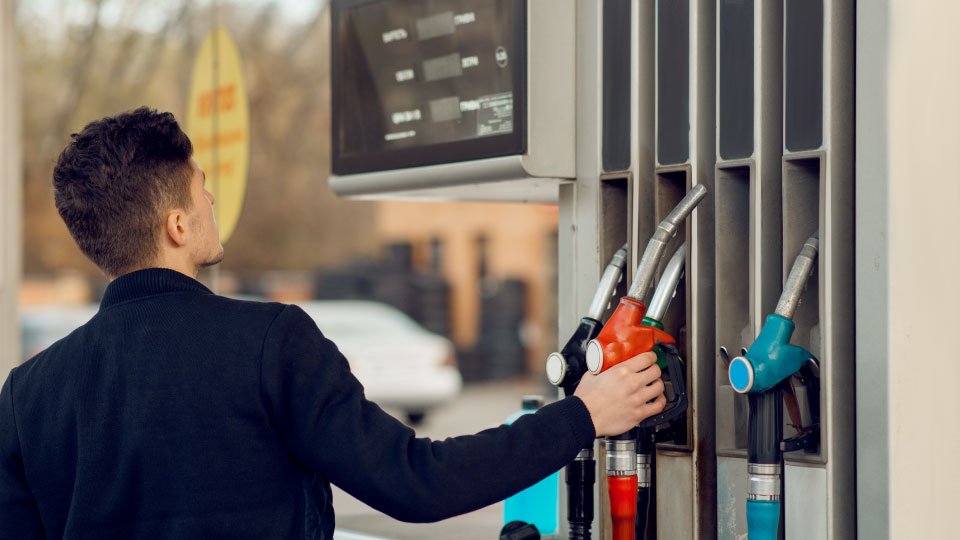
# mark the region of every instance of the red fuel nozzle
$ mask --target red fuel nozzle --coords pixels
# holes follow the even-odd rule
[[[652,351],[656,344],[675,344],[674,338],[664,331],[655,327],[641,325],[647,308],[642,302],[630,297],[623,297],[615,311],[598,336],[587,344],[586,361],[588,369],[595,374],[604,371],[610,367],[642,353]]]
[[[648,244],[638,265],[636,273],[626,296],[622,298],[618,307],[597,338],[588,343],[586,351],[586,361],[588,369],[595,374],[643,352],[651,351],[656,344],[674,344],[675,340],[661,329],[641,325],[647,308],[641,301],[645,296],[667,244],[675,236],[684,220],[706,195],[707,191],[703,185],[695,185],[661,222]]]
[[[612,524],[612,540],[635,540],[635,521],[637,509],[636,505],[638,486],[638,479],[636,475],[628,476],[608,476],[607,478]]]

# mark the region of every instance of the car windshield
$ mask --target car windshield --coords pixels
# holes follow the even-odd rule
[[[332,337],[342,337],[364,335],[380,336],[387,335],[419,333],[423,332],[422,328],[415,322],[404,314],[388,306],[371,303],[340,303],[336,302],[324,303],[317,302],[301,306],[314,320],[322,332]]]

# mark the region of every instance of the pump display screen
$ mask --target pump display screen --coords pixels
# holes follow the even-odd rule
[[[332,7],[332,81],[333,173],[342,174],[384,170],[524,153],[526,53],[525,4],[524,0],[334,0]]]

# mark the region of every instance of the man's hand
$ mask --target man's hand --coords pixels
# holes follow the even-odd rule
[[[634,357],[612,367],[598,375],[588,373],[583,376],[574,394],[583,401],[591,415],[597,436],[619,435],[634,427],[641,421],[662,411],[666,404],[660,368],[656,364],[656,355],[651,351]]]

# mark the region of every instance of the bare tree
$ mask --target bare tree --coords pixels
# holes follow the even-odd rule
[[[253,13],[230,2],[201,6],[186,0],[177,3],[157,32],[147,32],[132,25],[105,25],[103,16],[104,0],[89,0],[91,20],[78,24],[57,23],[70,29],[66,36],[45,36],[31,30],[44,21],[23,21],[21,35],[25,92],[25,266],[29,274],[71,267],[92,274],[98,273],[78,252],[53,208],[50,176],[56,157],[70,135],[91,120],[144,104],[171,111],[183,120],[191,67],[202,39],[217,23],[228,28],[239,45],[249,89],[251,128],[251,156],[247,199],[240,222],[228,246],[224,267],[238,271],[281,269],[309,270],[342,263],[360,254],[370,255],[375,251],[374,204],[343,201],[332,194],[325,183],[330,169],[329,8],[323,8],[307,21],[289,21],[274,2]],[[133,13],[146,2],[133,0],[124,7]],[[43,17],[62,16],[63,10]]]

